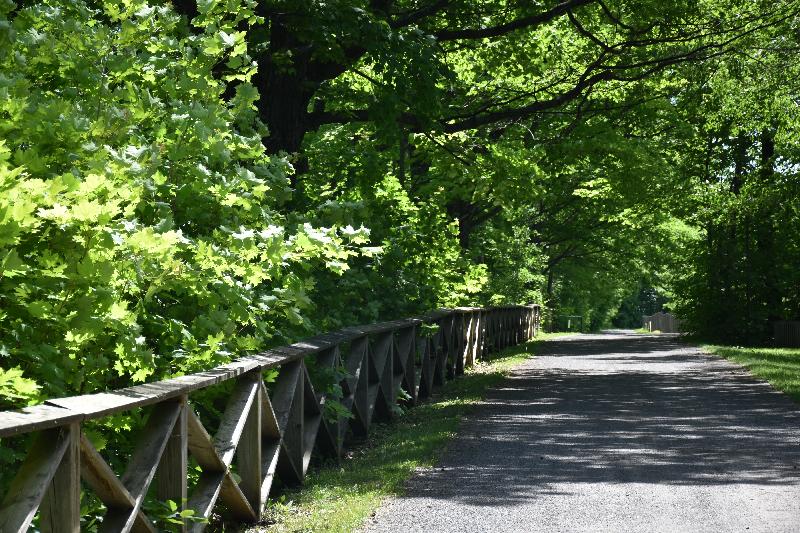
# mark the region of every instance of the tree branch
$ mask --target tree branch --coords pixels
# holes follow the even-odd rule
[[[440,41],[448,41],[464,39],[477,39],[498,37],[520,29],[536,26],[553,20],[563,15],[572,9],[595,2],[597,0],[567,0],[544,12],[529,16],[520,18],[504,24],[483,28],[475,28],[448,30],[441,30],[433,34]]]
[[[390,27],[395,29],[409,26],[423,19],[436,14],[446,8],[450,2],[450,0],[438,0],[428,5],[417,10],[404,14],[397,19],[390,22]]]

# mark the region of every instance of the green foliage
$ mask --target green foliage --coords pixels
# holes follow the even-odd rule
[[[752,344],[768,344],[772,335],[772,322],[782,319],[800,319],[800,252],[795,231],[800,223],[800,185],[798,139],[800,124],[797,108],[797,62],[789,59],[791,46],[797,46],[797,34],[788,30],[794,22],[767,32],[750,44],[760,50],[755,57],[732,57],[718,63],[697,90],[703,100],[684,102],[683,112],[692,114],[694,148],[687,151],[681,163],[685,172],[693,177],[690,207],[685,217],[699,232],[686,248],[679,276],[675,280],[675,306],[692,332],[713,342]]]
[[[13,370],[4,370],[5,408],[37,399],[33,379],[44,397],[97,391],[208,368],[269,344],[283,342],[303,332],[315,267],[340,272],[366,238],[366,231],[290,223],[278,212],[288,193],[288,161],[266,154],[260,140],[262,128],[252,109],[257,93],[249,82],[254,70],[241,27],[258,22],[250,1],[205,6],[190,31],[168,7],[153,7],[142,1],[104,4],[102,11],[81,2],[50,1],[17,11],[9,26],[10,36],[0,57],[2,102],[0,128],[0,312],[4,325],[0,334],[0,364]],[[235,95],[224,99],[227,81],[237,81]]]
[[[172,500],[156,501],[148,502],[145,506],[145,510],[148,516],[152,518],[158,525],[161,531],[180,531],[183,524],[207,523],[208,520],[196,516],[195,510],[189,509],[179,510],[179,504]]]
[[[775,318],[800,318],[799,180],[796,2],[613,0],[549,12],[540,3],[493,1],[409,2],[246,0],[180,2],[57,0],[0,2],[0,409],[22,407],[56,396],[96,392],[203,370],[245,354],[346,325],[404,317],[447,306],[542,302],[551,316],[580,315],[587,328],[637,325],[640,315],[667,306],[694,331],[708,337],[765,343]],[[120,469],[148,413],[131,412],[83,425],[87,435]],[[329,397],[325,416],[341,416],[341,369],[323,370],[310,365],[313,383]],[[223,410],[230,384],[192,394],[199,415],[211,425]],[[0,466],[19,459],[20,443],[0,449]],[[87,525],[100,516],[98,501],[85,501]],[[176,510],[163,506],[165,521]]]
[[[800,349],[782,348],[759,348],[736,346],[709,345],[702,347],[709,352],[724,357],[742,365],[755,375],[769,382],[774,388],[787,394],[796,401],[800,403]]]
[[[28,403],[35,401],[38,397],[40,387],[34,380],[23,377],[23,371],[19,368],[13,368],[6,370],[0,368],[0,397],[6,398],[11,401],[16,401]]]
[[[354,417],[353,413],[340,402],[344,397],[344,393],[341,384],[343,380],[349,376],[346,369],[342,366],[338,366],[331,368],[326,366],[324,367],[317,364],[316,360],[310,358],[306,360],[306,366],[308,370],[310,379],[316,391],[324,392],[326,396],[323,408],[323,416],[328,420],[334,422],[340,419],[346,420]]]

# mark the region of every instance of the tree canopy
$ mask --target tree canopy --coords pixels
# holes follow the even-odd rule
[[[796,315],[797,293],[791,266],[797,252],[790,235],[796,200],[797,2],[684,2],[573,0],[550,2],[231,0],[118,3],[58,0],[30,3],[2,3],[2,263],[2,351],[10,404],[47,395],[81,392],[202,368],[241,353],[334,325],[396,316],[442,305],[542,300],[556,312],[582,313],[595,328],[608,322],[624,298],[652,286],[703,331],[737,332],[744,320],[761,324],[753,339],[766,336],[770,319]]]
[[[768,343],[772,321],[800,318],[800,195],[799,186],[800,23],[797,0],[541,0],[172,0],[0,0],[0,402],[5,409],[39,402],[49,397],[94,392],[204,369],[242,355],[340,326],[410,315],[441,306],[542,302],[552,318],[580,314],[589,327],[637,326],[643,313],[672,308],[698,336],[742,342]],[[133,416],[106,421],[95,437],[126,431],[142,422]],[[206,415],[213,416],[217,398],[206,401]]]

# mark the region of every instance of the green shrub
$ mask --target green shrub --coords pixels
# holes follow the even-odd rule
[[[258,22],[252,0],[199,3],[200,13],[191,27],[167,5],[157,7],[144,1],[90,3],[77,0],[49,0],[16,10],[9,1],[0,2],[0,287],[0,366],[2,373],[0,408],[14,407],[55,396],[93,392],[205,369],[271,343],[281,343],[303,332],[314,269],[344,270],[348,259],[366,239],[365,230],[339,230],[289,222],[279,209],[289,194],[287,174],[292,170],[286,158],[266,155],[260,139],[266,133],[253,110],[257,92],[249,81],[255,70],[242,29]]]

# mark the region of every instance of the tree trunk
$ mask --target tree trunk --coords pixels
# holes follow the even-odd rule
[[[777,206],[773,204],[771,195],[767,192],[767,196],[759,201],[759,219],[756,234],[756,253],[761,260],[761,267],[763,279],[763,300],[765,308],[764,338],[770,336],[770,323],[780,319],[782,314],[779,281],[779,273],[771,258],[776,258],[775,241],[775,211]],[[775,178],[774,162],[775,154],[774,129],[766,129],[761,132],[760,141],[761,146],[760,157],[759,176],[765,191],[771,186]]]
[[[279,15],[274,15],[271,21],[269,51],[260,58],[258,72],[254,78],[254,83],[261,94],[257,104],[261,119],[269,128],[269,136],[263,140],[268,150],[273,153],[284,151],[290,153],[299,153],[308,125],[308,109],[311,99],[320,85],[309,80],[310,48],[302,46],[292,34],[291,29],[283,24]],[[286,58],[289,64],[277,64],[275,57]]]

